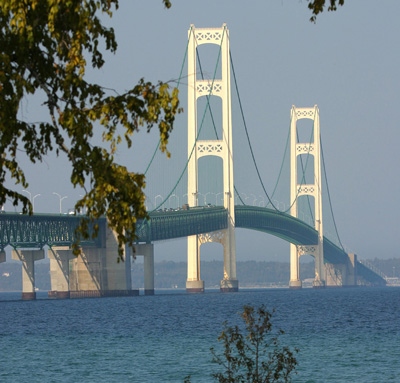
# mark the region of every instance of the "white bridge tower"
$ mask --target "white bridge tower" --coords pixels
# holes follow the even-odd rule
[[[223,180],[224,206],[228,213],[228,227],[224,230],[205,234],[195,235],[188,237],[188,264],[186,288],[188,292],[204,292],[204,282],[200,277],[200,245],[207,242],[218,242],[223,245],[224,253],[224,272],[220,287],[222,292],[238,291],[238,282],[236,276],[235,230],[233,164],[231,110],[230,77],[229,44],[229,33],[225,23],[221,28],[196,28],[192,24],[188,34],[189,41],[188,46],[188,158],[190,158],[188,166],[188,203],[190,208],[198,205],[198,159],[204,156],[219,156],[223,162]],[[204,96],[219,96],[222,100],[222,138],[218,140],[198,140],[197,113],[197,99]],[[221,79],[196,80],[196,48],[203,44],[215,44],[220,46],[221,67],[222,71]]]
[[[313,108],[297,108],[293,105],[291,112],[291,162],[290,166],[291,170],[290,197],[291,208],[290,212],[292,216],[298,217],[298,197],[308,195],[314,197],[314,202],[315,228],[318,233],[318,244],[300,245],[290,244],[290,280],[289,284],[290,288],[301,288],[301,281],[299,278],[299,257],[304,254],[309,254],[314,256],[315,260],[315,279],[312,286],[317,288],[325,286],[325,273],[323,251],[323,234],[322,211],[321,176],[320,135],[319,110],[316,104]],[[314,182],[310,184],[299,183],[297,171],[297,157],[304,154],[313,156],[314,160]],[[297,121],[301,119],[310,119],[314,121],[313,130],[313,142],[307,143],[297,143]]]

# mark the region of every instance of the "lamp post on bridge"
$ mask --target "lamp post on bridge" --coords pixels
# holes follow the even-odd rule
[[[199,205],[199,196],[200,197],[203,197],[203,201],[205,200],[204,195],[203,193],[199,192],[197,194],[197,205]],[[200,204],[201,202],[200,200]],[[201,200],[201,198],[200,199]]]
[[[60,215],[62,214],[62,200],[68,198],[68,196],[66,196],[62,197],[59,193],[53,192],[53,194],[58,196],[59,197]]]
[[[157,198],[160,198],[161,199],[161,203],[162,203],[164,199],[161,195],[157,195],[154,200],[154,208],[156,209],[160,207],[161,205],[159,206],[157,203]]]
[[[177,206],[178,209],[180,205],[179,204],[179,198],[176,194],[172,194],[169,198],[169,206],[171,209],[171,198],[174,197],[176,198]]]
[[[216,206],[218,206],[218,197],[219,195],[223,195],[225,193],[221,192],[218,192],[220,193],[216,193]]]
[[[247,205],[246,201],[248,200],[246,199],[249,199],[248,195],[246,193],[242,192],[241,194],[245,196],[244,199],[244,205]]]
[[[32,203],[32,210],[34,213],[34,204],[35,198],[36,198],[42,194],[37,194],[33,196],[33,199],[32,197],[32,193],[27,190],[22,190],[22,192],[24,192],[28,194],[29,194],[29,198],[31,203]]]
[[[206,192],[204,195],[204,205],[207,205],[207,195],[212,193],[210,192]]]

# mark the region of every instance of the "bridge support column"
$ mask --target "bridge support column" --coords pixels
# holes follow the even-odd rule
[[[147,295],[154,295],[154,245],[150,244],[148,244],[146,249],[146,253],[144,256],[144,294]]]
[[[14,249],[12,252],[12,260],[18,260],[22,262],[22,300],[32,300],[36,299],[35,285],[35,281],[34,262],[38,260],[44,259],[44,250],[31,250]]]
[[[131,290],[130,267],[130,257],[126,262],[118,262],[118,244],[116,235],[112,230],[107,227],[105,235],[106,236],[105,247],[99,248],[85,247],[81,248],[81,254],[71,261],[70,284],[70,297],[75,298],[98,297],[125,296],[131,296],[139,294],[138,290]],[[123,258],[124,261],[126,253],[124,251]]]
[[[234,227],[229,227],[228,225],[228,229],[224,231],[226,236],[223,236],[224,258],[224,277],[220,284],[220,291],[224,293],[227,292],[237,292],[239,288],[239,284],[236,278],[236,263],[235,244]],[[231,242],[233,238],[233,243]]]
[[[325,264],[326,274],[326,281],[328,287],[352,287],[357,286],[357,256],[354,254],[348,254],[348,258],[345,264]]]
[[[103,296],[125,296],[138,295],[138,291],[133,291],[131,288],[131,274],[126,272],[126,267],[128,263],[130,268],[130,257],[128,256],[129,260],[126,263],[126,251],[124,248],[123,261],[118,262],[118,245],[117,234],[109,228],[107,226],[106,235],[106,250],[105,248],[106,256],[106,271],[107,277],[103,289]]]
[[[188,257],[187,262],[187,272],[186,291],[189,293],[204,293],[204,281],[200,279],[200,245],[198,235],[188,237],[188,244],[187,253]]]
[[[348,256],[349,258],[347,264],[347,286],[357,286],[358,275],[357,270],[357,255],[353,253],[349,253]]]
[[[61,299],[70,298],[70,288],[69,284],[70,276],[70,260],[74,258],[72,250],[68,247],[53,247],[48,250],[47,254],[50,261],[51,291],[48,292],[49,298],[54,298]]]
[[[301,289],[302,287],[302,283],[299,277],[299,257],[296,245],[290,244],[290,277],[289,288],[292,289]]]
[[[154,295],[154,244],[140,244],[135,246],[135,256],[141,255],[145,256],[144,257],[144,295]]]
[[[70,272],[69,276],[70,298],[77,298],[100,297],[102,296],[102,290],[104,282],[106,278],[106,273],[103,267],[105,264],[105,248],[99,248],[81,247],[81,253],[70,261]]]

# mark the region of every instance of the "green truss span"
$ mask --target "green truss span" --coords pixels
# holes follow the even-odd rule
[[[13,247],[28,248],[41,248],[45,245],[54,246],[70,246],[76,239],[75,231],[82,217],[70,215],[35,214],[31,216],[14,213],[2,213],[0,216],[0,246],[2,250],[9,244]],[[99,235],[94,241],[81,241],[81,246],[89,246],[102,247],[105,236],[105,219],[99,221]]]
[[[148,243],[156,241],[184,237],[192,235],[210,232],[227,228],[227,211],[222,207],[193,208],[186,210],[155,212],[150,214],[150,220],[138,223],[138,242],[144,242]],[[257,207],[236,205],[235,208],[235,226],[238,228],[243,228],[261,231],[281,238],[289,242],[300,245],[310,245],[317,244],[317,231],[312,227],[302,221],[287,214],[271,209]],[[326,261],[332,263],[344,263],[347,258],[347,254],[341,249],[328,240],[324,238],[324,252]]]
[[[0,246],[2,250],[8,245],[15,247],[32,247],[41,248],[45,245],[54,246],[70,246],[75,240],[75,230],[79,223],[81,217],[70,215],[61,215],[37,214],[30,216],[13,213],[2,213],[0,217]],[[151,212],[149,220],[138,220],[137,225],[138,242],[144,243],[185,237],[220,230],[227,228],[227,211],[222,207],[199,207],[186,210]],[[302,221],[287,214],[266,208],[237,205],[235,209],[235,223],[237,228],[243,228],[261,231],[276,236],[294,244],[303,245],[312,245],[317,243],[317,233],[315,229]],[[340,248],[324,237],[324,258],[325,262],[336,264],[344,264],[347,259],[347,254]],[[368,281],[375,284],[383,284],[384,280],[365,266],[358,262],[358,274]],[[84,246],[104,247],[106,220],[101,218],[98,222],[100,228],[98,238],[94,241],[80,242]]]

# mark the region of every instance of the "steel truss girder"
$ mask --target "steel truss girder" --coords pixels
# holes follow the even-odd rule
[[[51,246],[69,246],[76,241],[75,231],[79,224],[82,217],[77,216],[44,214],[24,215],[16,213],[2,213],[0,216],[0,246],[2,250],[7,246],[28,248],[32,247],[37,248],[41,248],[46,245]],[[94,240],[88,240],[80,241],[80,245],[89,246],[102,247],[104,239],[105,219],[100,219],[98,222],[100,228],[98,237]],[[92,231],[91,225],[89,225],[90,234]]]

